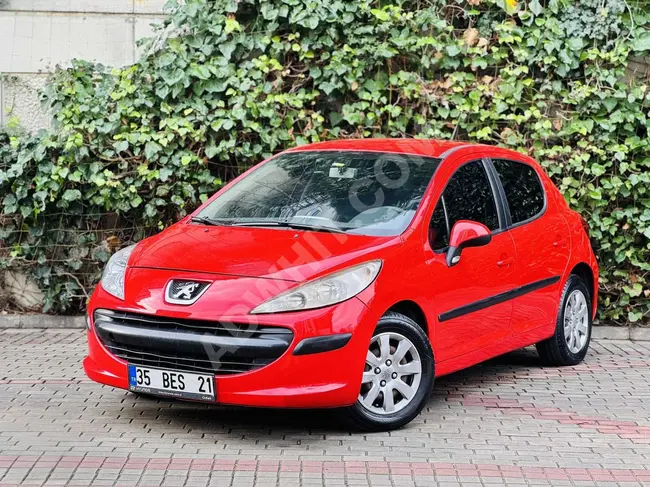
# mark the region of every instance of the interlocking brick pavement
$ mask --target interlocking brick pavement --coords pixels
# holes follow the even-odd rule
[[[300,411],[247,409],[150,399],[91,383],[80,368],[86,345],[82,331],[36,331],[0,330],[0,486],[32,485],[177,486],[292,486],[314,486],[537,485],[566,486],[650,485],[650,343],[606,341],[595,343],[584,364],[571,368],[541,368],[534,349],[521,350],[436,381],[434,393],[422,415],[404,429],[388,433],[361,434],[348,431],[333,411]]]

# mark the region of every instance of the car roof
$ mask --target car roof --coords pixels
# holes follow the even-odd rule
[[[437,158],[443,156],[449,150],[459,147],[480,147],[491,148],[491,146],[487,146],[465,142],[443,140],[421,139],[411,139],[407,138],[401,139],[385,139],[369,138],[367,139],[345,139],[320,142],[299,146],[288,150],[287,152],[324,150],[356,151],[371,151],[410,154]]]

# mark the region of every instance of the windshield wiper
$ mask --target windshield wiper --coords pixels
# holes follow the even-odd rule
[[[194,223],[201,223],[206,225],[217,226],[227,226],[233,224],[228,221],[212,219],[207,217],[193,216],[190,221]]]
[[[272,220],[270,221],[258,221],[236,222],[230,225],[235,226],[245,227],[252,226],[269,226],[295,229],[336,233],[347,233],[339,228],[307,224],[305,223],[298,223]]]
[[[289,223],[284,224],[288,227],[295,229],[301,229],[306,230],[327,232],[334,233],[340,233],[345,234],[346,232],[338,228],[332,227],[323,226],[306,224],[307,223]]]

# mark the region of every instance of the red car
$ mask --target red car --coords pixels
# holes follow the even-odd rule
[[[98,382],[140,393],[232,405],[311,408],[340,407],[355,424],[369,430],[398,428],[415,418],[426,403],[435,378],[534,343],[544,364],[572,365],[582,361],[587,352],[597,300],[598,267],[583,222],[533,159],[512,150],[457,142],[370,139],[327,142],[299,147],[276,155],[235,179],[192,214],[159,234],[113,254],[88,305],[89,353],[83,364],[88,377]]]

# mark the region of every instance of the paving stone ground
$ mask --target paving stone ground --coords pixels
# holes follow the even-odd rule
[[[521,350],[439,380],[424,412],[406,428],[388,433],[363,434],[349,431],[332,411],[296,411],[232,408],[143,398],[88,381],[80,368],[86,347],[82,331],[5,331],[0,331],[0,486],[34,485],[173,486],[311,486],[540,485],[563,486],[650,485],[650,342],[606,341],[594,343],[585,363],[573,368],[541,368],[534,349]]]

